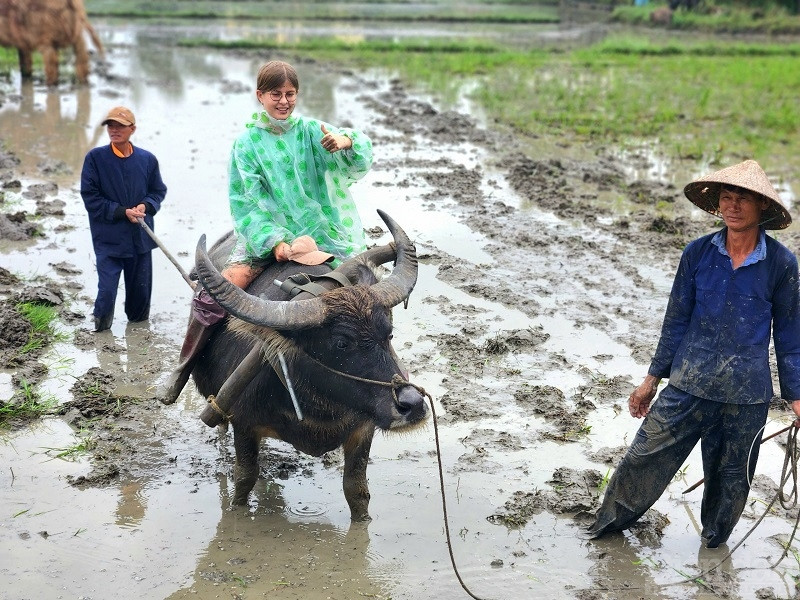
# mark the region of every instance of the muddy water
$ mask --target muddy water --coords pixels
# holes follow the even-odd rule
[[[605,448],[617,449],[630,440],[638,424],[620,411],[631,385],[644,374],[679,249],[636,247],[636,231],[615,233],[613,212],[567,213],[547,195],[520,196],[507,160],[475,124],[449,114],[446,128],[419,108],[429,100],[407,95],[380,73],[345,74],[325,66],[297,61],[303,87],[297,110],[335,123],[361,126],[374,140],[379,156],[372,173],[353,188],[366,228],[380,226],[375,207],[392,214],[415,240],[421,259],[420,277],[408,310],[397,309],[395,345],[416,380],[433,396],[439,423],[453,550],[464,582],[482,598],[708,598],[713,593],[695,585],[669,585],[724,558],[724,553],[701,551],[698,532],[700,489],[684,497],[680,492],[703,475],[697,454],[655,508],[670,519],[663,536],[626,534],[595,542],[582,541],[565,490],[592,497],[584,470],[605,474],[612,466],[594,453]],[[91,477],[95,465],[88,455],[69,461],[56,456],[82,435],[56,417],[2,437],[0,570],[3,598],[443,598],[466,598],[451,569],[444,532],[433,426],[402,436],[376,436],[369,473],[372,523],[351,527],[341,488],[341,458],[336,452],[321,459],[308,458],[280,443],[264,443],[261,478],[247,508],[230,508],[232,449],[231,435],[208,429],[196,417],[206,402],[189,385],[177,403],[114,424],[126,433],[120,475],[98,485],[71,485],[75,478]],[[67,403],[74,383],[95,366],[115,375],[118,393],[148,399],[173,362],[186,318],[189,289],[168,260],[156,252],[152,319],[145,325],[128,325],[120,305],[111,331],[96,335],[87,331],[95,281],[86,218],[77,189],[83,153],[106,136],[96,126],[110,105],[132,105],[139,121],[133,142],[156,153],[170,192],[156,220],[156,233],[188,270],[199,235],[214,239],[228,229],[225,171],[228,147],[254,107],[251,79],[262,58],[165,46],[137,26],[99,26],[110,48],[108,75],[94,74],[90,90],[50,92],[19,87],[19,97],[0,108],[0,132],[19,160],[23,192],[6,194],[19,209],[34,211],[33,184],[55,181],[59,191],[45,195],[65,201],[64,217],[43,219],[44,238],[32,242],[2,243],[2,267],[76,283],[71,307],[88,318],[64,329],[65,337],[44,359],[50,371],[42,389]],[[797,564],[768,569],[781,550],[771,536],[790,533],[791,523],[781,513],[768,517],[743,547],[709,579],[730,598],[754,598],[758,589],[772,588],[780,598],[793,595]],[[553,407],[574,418],[564,429],[525,401],[546,389],[560,390],[564,400]],[[758,466],[761,475],[778,480],[782,449],[769,442]],[[554,494],[562,501],[526,513],[514,494]],[[576,187],[572,180],[555,184],[599,207],[608,191]],[[764,505],[754,499],[729,545],[739,542]],[[615,165],[622,172],[650,173],[657,167],[637,157]],[[560,149],[566,165],[582,166],[581,150]],[[554,472],[563,466],[578,470],[578,476],[554,482]],[[574,419],[583,398],[595,403],[584,421]],[[591,164],[583,180],[600,179],[603,164]],[[505,527],[498,515],[516,517],[519,527]]]

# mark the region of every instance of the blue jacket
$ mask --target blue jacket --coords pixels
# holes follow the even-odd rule
[[[155,243],[138,223],[131,223],[125,215],[124,211],[141,203],[146,205],[145,223],[154,230],[153,215],[158,212],[166,194],[167,189],[161,178],[158,162],[155,155],[137,146],[129,157],[121,158],[115,155],[110,144],[90,150],[86,155],[81,176],[81,193],[88,215],[95,254],[120,258],[126,258],[149,251],[156,247]]]
[[[670,384],[690,394],[710,400],[738,404],[768,403],[774,396],[769,363],[770,333],[772,329],[782,398],[790,401],[800,399],[800,295],[797,259],[788,249],[762,231],[756,248],[742,265],[734,271],[724,243],[727,229],[692,241],[684,250],[670,296],[658,346],[649,370],[651,375],[661,378],[669,377]]]

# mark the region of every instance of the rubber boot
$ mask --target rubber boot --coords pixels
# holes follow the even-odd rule
[[[185,386],[189,378],[196,361],[214,330],[216,324],[206,325],[199,320],[193,315],[190,321],[181,350],[178,364],[171,374],[159,396],[159,400],[166,405],[174,403]]]

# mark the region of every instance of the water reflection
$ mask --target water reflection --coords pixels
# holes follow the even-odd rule
[[[85,85],[64,93],[55,90],[37,91],[31,82],[23,82],[18,96],[9,96],[9,101],[0,112],[0,128],[5,144],[14,150],[21,162],[21,171],[28,175],[64,176],[73,179],[79,175],[85,153],[96,145],[101,132],[96,131],[90,136],[87,129],[91,115],[91,92]],[[18,100],[18,106],[13,105],[14,100]]]
[[[595,566],[589,571],[596,582],[603,582],[603,591],[610,592],[612,596],[618,600],[638,600],[642,598],[662,598],[662,592],[652,573],[661,567],[651,560],[643,559],[637,546],[633,544],[627,534],[616,533],[590,542],[590,556],[596,560]]]
[[[305,519],[301,522],[289,521],[279,486],[273,484],[264,488],[260,486],[253,494],[257,509],[225,505],[215,534],[199,558],[191,583],[169,596],[169,600],[216,597],[225,586],[235,596],[246,589],[249,597],[268,597],[278,592],[281,598],[311,600],[327,598],[392,597],[382,584],[370,579],[368,551],[370,540],[367,524],[354,523],[346,531],[328,523]],[[220,496],[226,504],[230,496],[227,477],[220,477]]]
[[[609,10],[605,7],[599,11],[577,2],[558,8],[560,23],[544,23],[484,22],[478,27],[472,22],[370,20],[364,17],[355,21],[338,19],[312,20],[295,19],[243,20],[209,20],[171,19],[168,25],[148,23],[147,32],[138,39],[151,45],[174,45],[178,40],[203,39],[226,41],[246,39],[251,41],[262,40],[289,44],[323,38],[348,42],[375,41],[403,42],[407,40],[476,41],[525,49],[537,47],[559,47],[590,44],[602,40],[612,28],[605,22]],[[133,45],[127,37],[128,22],[98,18],[93,20],[100,30],[107,30],[103,41],[107,48],[117,44]]]
[[[124,346],[119,344],[119,339],[114,336],[112,331],[117,328],[93,334],[99,368],[104,372],[115,374],[117,386],[114,393],[119,396],[130,396],[136,398],[152,397],[154,387],[153,374],[159,366],[153,362],[157,360],[152,351],[155,340],[148,321],[127,324],[124,332]]]
[[[118,526],[130,529],[134,529],[140,525],[145,515],[147,503],[147,497],[144,491],[144,487],[141,481],[137,480],[121,485],[120,490],[121,493],[115,513],[116,517],[115,522]]]

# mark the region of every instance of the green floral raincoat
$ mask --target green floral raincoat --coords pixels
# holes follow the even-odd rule
[[[315,240],[319,248],[341,259],[365,250],[364,231],[349,186],[366,175],[373,163],[372,143],[366,135],[356,130],[336,127],[320,121],[294,114],[284,121],[273,119],[263,111],[254,114],[244,133],[234,142],[229,167],[229,197],[237,243],[229,262],[245,262],[266,257],[280,241],[289,243],[301,235],[309,235]],[[351,137],[353,147],[331,154],[320,145],[323,123],[328,131]]]

